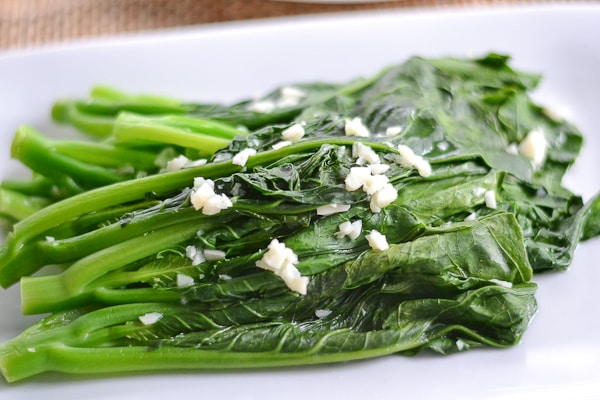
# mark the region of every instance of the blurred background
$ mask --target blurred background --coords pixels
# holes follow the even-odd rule
[[[288,16],[367,10],[401,8],[465,7],[490,6],[534,2],[523,0],[437,0],[359,1],[353,0],[317,1],[309,2],[265,0],[0,0],[0,53],[13,49],[107,35],[121,35],[135,32],[222,22]]]

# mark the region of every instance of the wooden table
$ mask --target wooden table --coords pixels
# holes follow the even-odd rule
[[[48,43],[100,36],[221,22],[299,15],[399,8],[472,7],[486,5],[498,6],[517,3],[529,3],[533,1],[513,0],[410,0],[370,2],[366,4],[349,3],[343,4],[304,3],[267,0],[0,0],[0,53],[10,49],[37,46]]]

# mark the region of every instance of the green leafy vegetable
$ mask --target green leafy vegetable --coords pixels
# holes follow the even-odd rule
[[[570,122],[555,120],[529,97],[540,77],[511,69],[506,56],[491,53],[482,59],[411,59],[371,77],[344,84],[314,83],[278,88],[261,99],[230,105],[188,103],[158,96],[132,95],[99,85],[86,100],[58,100],[53,109],[53,117],[95,137],[86,141],[50,140],[28,126],[18,128],[11,154],[34,171],[30,181],[5,180],[0,191],[0,214],[15,224],[0,248],[0,285],[7,287],[20,281],[23,313],[49,315],[0,347],[0,370],[9,382],[47,371],[85,374],[156,369],[208,369],[288,366],[352,360],[395,353],[412,354],[427,349],[444,354],[482,346],[505,347],[518,343],[536,311],[534,273],[568,268],[578,242],[598,236],[598,197],[585,204],[560,183],[582,146],[582,136]],[[60,265],[60,271],[39,273],[48,265]]]

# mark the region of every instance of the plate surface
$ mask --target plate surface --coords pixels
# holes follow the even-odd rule
[[[374,73],[386,65],[402,62],[409,56],[481,55],[489,51],[511,54],[514,67],[545,75],[536,96],[541,102],[565,113],[582,129],[587,141],[580,160],[568,175],[567,185],[588,200],[600,187],[600,120],[597,113],[600,102],[600,48],[600,7],[589,5],[554,5],[484,9],[431,11],[423,10],[311,17],[219,25],[69,44],[0,55],[0,179],[24,172],[9,156],[10,139],[18,124],[27,123],[54,136],[57,130],[50,121],[49,110],[56,97],[83,96],[93,84],[106,83],[134,92],[151,92],[200,101],[231,101],[260,94],[280,84],[317,80],[342,81]],[[317,367],[235,372],[191,372],[85,378],[46,374],[12,386],[0,381],[0,398],[7,400],[43,398],[78,399],[163,399],[175,396],[234,399],[379,398],[387,397],[463,399],[600,399],[600,352],[597,285],[600,280],[600,240],[581,245],[569,272],[537,276],[540,310],[519,346],[502,350],[476,350],[447,357],[425,354],[415,357],[392,356],[373,360]],[[35,319],[20,316],[18,287],[0,291],[0,342],[12,338]]]

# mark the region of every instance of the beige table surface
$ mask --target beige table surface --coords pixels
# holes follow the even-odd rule
[[[34,46],[77,39],[169,28],[233,21],[300,15],[381,9],[408,8],[432,8],[498,6],[519,3],[532,3],[532,1],[516,0],[414,0],[367,2],[359,4],[355,1],[342,4],[339,0],[334,4],[322,2],[298,2],[263,0],[0,0],[0,53],[13,49]]]

